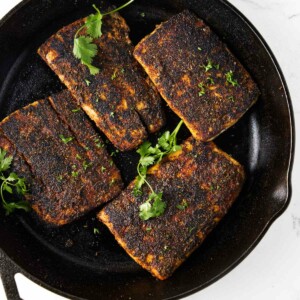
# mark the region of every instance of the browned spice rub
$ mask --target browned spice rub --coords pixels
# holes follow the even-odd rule
[[[128,35],[129,29],[124,19],[118,14],[103,17],[102,36],[94,41],[99,49],[97,56],[93,59],[93,65],[97,66],[100,70],[99,74],[92,76],[87,67],[74,57],[72,50],[75,33],[83,23],[84,19],[79,20],[63,28],[51,37],[39,48],[38,53],[59,77],[68,88],[79,104],[87,114],[105,134],[116,147],[123,151],[133,149],[139,145],[146,138],[147,134],[143,121],[150,133],[158,131],[164,124],[164,116],[161,106],[161,100],[157,91],[149,84],[147,75],[132,56],[133,48]]]
[[[220,150],[211,142],[206,144],[190,138],[182,146],[182,150],[168,156],[160,163],[149,169],[147,179],[156,192],[163,192],[163,199],[167,205],[164,215],[144,221],[139,218],[139,206],[146,201],[150,192],[145,184],[143,188],[143,195],[138,197],[133,196],[134,181],[121,194],[117,199],[106,205],[104,209],[98,214],[98,218],[108,227],[119,243],[134,260],[144,268],[149,271],[156,277],[163,280],[169,277],[203,241],[208,234],[226,213],[240,192],[244,181],[244,171],[242,166],[227,154]]]
[[[110,200],[119,194],[123,185],[119,171],[111,160],[103,147],[103,143],[100,136],[95,132],[84,113],[77,110],[77,106],[71,95],[66,91],[47,99],[35,102],[15,112],[3,120],[0,124],[1,133],[0,146],[8,151],[9,155],[13,155],[14,159],[13,168],[20,177],[25,177],[30,186],[30,194],[28,200],[32,207],[42,220],[53,225],[63,225],[72,221],[94,208]]]
[[[183,11],[157,27],[155,31],[143,39],[136,47],[134,51],[135,58],[139,61],[170,107],[185,122],[195,139],[206,141],[211,140],[236,122],[255,102],[259,95],[258,89],[248,73],[218,37],[204,22],[189,11]]]

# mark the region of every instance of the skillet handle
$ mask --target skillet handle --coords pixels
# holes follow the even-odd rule
[[[10,259],[5,255],[1,249],[0,250],[0,273],[7,299],[8,300],[22,300],[20,297],[14,277],[16,273],[19,273],[20,271]]]

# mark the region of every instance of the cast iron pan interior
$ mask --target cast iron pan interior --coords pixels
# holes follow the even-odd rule
[[[186,8],[190,9],[207,22],[224,40],[249,71],[261,89],[261,97],[255,106],[233,127],[224,133],[216,140],[217,144],[245,166],[247,174],[247,182],[238,200],[219,226],[215,229],[205,242],[175,273],[170,279],[162,282],[156,280],[129,258],[117,244],[104,226],[95,220],[95,212],[72,224],[59,229],[52,229],[44,226],[30,214],[20,213],[5,217],[2,208],[0,212],[0,247],[25,275],[42,285],[60,294],[73,299],[81,298],[88,299],[166,299],[182,297],[201,289],[219,278],[231,269],[253,249],[271,223],[287,207],[290,191],[289,178],[293,149],[293,126],[289,95],[280,70],[274,58],[261,38],[245,18],[225,1],[209,0],[151,0],[136,0],[134,4],[127,8],[122,13],[131,27],[131,38],[135,44],[143,37],[154,29],[155,25]],[[80,17],[91,13],[93,3],[105,9],[106,5],[98,1],[54,0],[28,0],[22,2],[0,22],[0,120],[13,111],[35,100],[43,98],[64,88],[57,78],[36,53],[38,46],[61,27]],[[125,181],[129,182],[135,175],[136,153],[132,152],[118,155],[115,160],[121,170]],[[167,128],[172,129],[178,120],[169,110]],[[182,139],[188,136],[188,132],[185,128],[180,137]],[[111,1],[110,4],[119,5],[125,1]],[[99,229],[99,234],[94,234],[94,228]]]

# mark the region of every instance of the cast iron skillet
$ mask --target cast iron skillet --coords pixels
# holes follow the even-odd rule
[[[6,217],[1,207],[0,214],[0,247],[2,251],[1,274],[9,299],[19,299],[13,277],[16,272],[20,272],[39,284],[61,295],[74,299],[172,299],[186,296],[199,290],[217,280],[227,273],[252,251],[269,226],[287,207],[290,197],[290,176],[293,153],[293,121],[291,104],[287,88],[278,64],[265,42],[249,22],[238,11],[225,1],[219,0],[137,0],[122,12],[131,27],[131,37],[134,43],[153,30],[155,25],[186,8],[191,9],[208,23],[224,40],[253,76],[261,91],[261,97],[255,106],[233,127],[221,135],[216,141],[219,146],[241,162],[246,167],[247,181],[241,195],[228,214],[202,245],[175,273],[170,279],[162,282],[156,280],[129,258],[103,226],[95,220],[95,212],[72,224],[59,229],[53,229],[42,226],[31,214],[19,213]],[[40,99],[63,88],[57,78],[36,54],[37,47],[49,36],[63,26],[76,19],[92,12],[91,5],[95,3],[105,9],[99,1],[91,0],[80,1],[74,0],[25,0],[8,14],[0,23],[0,120],[16,109],[35,100]],[[116,156],[116,163],[121,169],[126,183],[135,176],[136,153],[132,152]],[[168,127],[172,128],[177,121],[175,116],[168,111]],[[123,1],[111,1],[110,4],[120,5]],[[99,234],[93,234],[93,227],[99,228]],[[187,136],[187,131],[183,130],[182,139]]]

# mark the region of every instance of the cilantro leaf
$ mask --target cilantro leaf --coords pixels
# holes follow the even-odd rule
[[[102,18],[103,16],[98,8],[94,5],[93,6],[96,11],[96,14],[92,14],[88,16],[86,21],[85,24],[87,29],[87,33],[93,38],[97,38],[101,37],[102,33],[101,29],[102,27]]]
[[[4,150],[0,148],[0,172],[2,172],[8,170],[11,164],[13,158],[11,157],[13,156],[6,157],[7,152]]]
[[[154,157],[150,156],[143,156],[145,157],[141,157],[140,160],[140,164],[143,166],[149,166],[153,164],[155,159]]]
[[[92,62],[92,58],[96,56],[98,50],[96,45],[92,43],[92,38],[87,36],[81,36],[79,37],[74,39],[74,44],[73,53],[75,57],[84,61],[89,64]]]
[[[182,119],[172,133],[168,131],[164,132],[158,140],[158,141],[154,148],[149,141],[144,142],[137,151],[140,155],[140,159],[137,168],[138,175],[135,181],[135,186],[133,190],[133,194],[137,197],[142,195],[141,187],[146,183],[151,191],[151,193],[147,201],[140,205],[140,210],[139,215],[142,220],[147,220],[154,217],[160,216],[164,211],[166,207],[166,203],[162,199],[163,192],[157,193],[155,192],[146,178],[147,176],[147,168],[150,166],[160,162],[164,156],[181,149],[181,146],[177,145],[177,135],[181,126],[183,123]]]
[[[94,4],[93,7],[96,11],[96,13],[92,14],[87,17],[85,23],[77,31],[74,37],[73,53],[76,58],[81,60],[81,63],[85,65],[89,68],[90,74],[94,75],[98,74],[100,70],[96,67],[92,65],[93,58],[97,55],[98,51],[97,45],[93,43],[93,39],[100,38],[102,35],[102,22],[103,16],[111,14],[125,7],[133,2],[135,0],[131,0],[119,7],[109,12],[102,14],[98,8]],[[79,33],[86,27],[86,35],[82,35],[78,37]]]
[[[3,205],[6,211],[6,215],[8,215],[13,212],[17,209],[21,209],[27,212],[30,210],[30,207],[28,202],[22,201],[18,201],[20,202],[15,203],[17,202],[6,203]]]
[[[151,145],[152,144],[148,141],[147,141],[143,143],[136,152],[140,154],[141,156],[145,156],[148,152],[148,150]]]
[[[25,195],[27,190],[24,178],[20,178],[16,173],[12,172],[6,177],[3,172],[8,170],[11,165],[13,157],[11,156],[7,157],[7,152],[0,148],[0,180],[2,181],[0,185],[0,197],[2,201],[2,205],[5,210],[7,215],[11,213],[16,209],[20,209],[28,211],[29,209],[29,204],[23,201],[15,202],[7,202],[4,197],[5,192],[11,194],[16,190],[18,194]]]
[[[146,202],[140,205],[139,210],[140,210],[139,215],[139,217],[143,220],[147,220],[151,218],[160,216],[164,213],[166,206],[166,202],[162,201],[162,197],[163,193],[162,192],[158,193],[152,192]],[[151,203],[152,199],[154,201]]]

